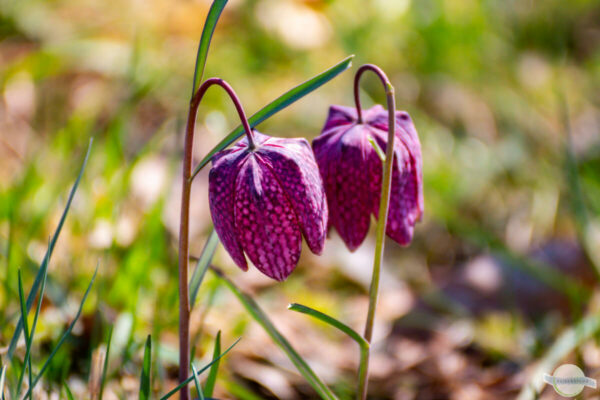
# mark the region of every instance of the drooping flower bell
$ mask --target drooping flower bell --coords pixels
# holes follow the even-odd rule
[[[377,105],[363,112],[352,108],[334,105],[330,107],[329,114],[321,134],[313,142],[313,148],[324,181],[329,207],[329,225],[335,228],[349,249],[353,251],[363,242],[369,229],[371,213],[378,218],[381,193],[382,171],[382,162],[375,149],[369,141],[370,136],[385,152],[388,133],[388,113],[382,106]],[[401,111],[395,111],[395,122],[394,159],[386,235],[402,245],[407,245],[411,242],[415,223],[421,219],[424,207],[422,185],[422,164],[420,144],[417,132],[408,113]],[[357,99],[357,105],[359,110],[360,103]]]
[[[326,198],[318,167],[309,143],[304,138],[290,139],[272,137],[253,131],[251,144],[246,137],[230,149],[219,152],[213,157],[209,180],[209,200],[212,217],[216,231],[225,248],[238,266],[244,270],[248,268],[244,253],[261,272],[278,281],[286,279],[295,268],[300,256],[303,235],[312,253],[321,254],[324,245],[328,215]]]

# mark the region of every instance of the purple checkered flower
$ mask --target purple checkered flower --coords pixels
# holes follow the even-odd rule
[[[321,254],[324,244],[328,214],[327,203],[319,170],[309,143],[304,139],[286,139],[267,136],[254,130],[255,149],[249,148],[247,139],[240,140],[234,147],[217,153],[212,160],[213,165],[209,177],[209,201],[214,226],[223,245],[237,265],[245,271],[248,267],[244,253],[261,272],[275,280],[282,281],[287,278],[297,265],[300,255],[303,235],[312,253]]]
[[[381,105],[377,105],[363,112],[363,122],[359,124],[356,110],[350,107],[332,106],[322,132],[313,142],[313,148],[325,186],[329,209],[329,225],[334,227],[351,251],[355,250],[364,240],[368,232],[371,214],[378,218],[381,191],[382,171],[382,163],[375,150],[369,142],[370,135],[385,152],[388,133],[388,113]],[[396,111],[396,135],[389,212],[386,234],[401,245],[408,245],[412,239],[414,224],[421,219],[424,208],[422,186],[422,162],[419,138],[410,117],[406,112]]]

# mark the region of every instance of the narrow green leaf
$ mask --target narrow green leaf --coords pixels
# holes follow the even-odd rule
[[[196,367],[195,367],[192,362],[191,366],[194,379],[195,386],[200,400],[205,400],[205,398],[199,381],[198,374]]]
[[[219,356],[216,360],[214,359],[198,371],[197,372],[198,375],[202,373],[209,368],[216,362],[218,361],[228,353],[242,338],[239,338],[224,352]],[[193,374],[183,382],[169,392],[167,394],[160,398],[160,400],[165,400],[169,398],[175,394],[183,387],[187,385],[194,379]]]
[[[65,332],[61,337],[56,345],[51,352],[50,355],[43,365],[40,371],[33,381],[26,395],[29,395],[39,381],[50,364],[53,358],[56,354],[64,342],[70,334],[76,323],[81,314],[83,307],[92,287],[96,277],[98,271],[99,263],[98,263],[92,278],[87,288],[75,317]]]
[[[6,363],[2,368],[0,374],[0,399],[4,400],[4,391],[5,381],[7,365]]]
[[[306,306],[297,303],[293,303],[288,306],[288,309],[309,315],[322,321],[338,329],[349,336],[351,338],[362,348],[370,348],[369,344],[363,337],[350,327],[338,320],[330,316]]]
[[[301,374],[319,395],[323,399],[338,399],[335,395],[318,377],[306,362],[297,352],[283,335],[276,328],[265,313],[251,297],[241,291],[217,269],[210,268],[232,292],[237,297],[248,312],[265,330],[273,340],[286,354]]]
[[[31,386],[32,382],[31,359],[31,348],[39,315],[44,294],[47,277],[47,267],[43,276],[37,305],[32,324],[31,329],[28,335],[26,333],[26,351],[24,361],[24,366],[27,365],[29,366],[29,385]],[[25,368],[23,368],[19,377],[17,388],[17,394],[19,394],[25,371]],[[26,314],[22,316],[23,322],[26,318]],[[28,324],[24,322],[24,325]]]
[[[90,154],[93,141],[93,139],[90,139],[85,157],[76,180],[69,194],[67,202],[58,225],[51,239],[42,263],[35,278],[32,288],[27,298],[26,306],[28,313],[32,306],[38,291],[39,287],[48,267],[49,262],[57,240],[65,221],[68,212],[75,194],[80,182]],[[7,354],[8,362],[11,360],[22,330],[23,329],[22,320],[20,319],[17,324],[15,332],[11,340]]]
[[[29,368],[29,374],[30,376],[29,383],[31,383],[31,361],[29,345],[30,343],[29,337],[30,338],[26,307],[25,302],[24,290],[23,288],[21,271],[19,268],[18,273],[18,286],[20,303],[21,317],[24,327],[24,335],[26,347],[26,356],[25,356],[21,373],[20,373],[16,391],[18,398],[22,384],[26,368]]]
[[[385,162],[385,153],[378,144],[375,140],[371,135],[368,135],[368,140],[369,142],[376,152],[382,163]]]
[[[190,302],[190,307],[193,307],[196,301],[197,295],[207,270],[213,258],[219,242],[218,236],[216,232],[213,228],[197,262],[191,279],[189,284]]]
[[[600,331],[600,314],[594,314],[582,319],[576,324],[562,333],[538,363],[531,377],[523,387],[517,399],[518,400],[534,400],[543,387],[544,383],[543,378],[544,373],[552,373],[558,363],[573,352],[580,344],[591,338]]]
[[[209,372],[205,385],[204,395],[207,397],[212,397],[217,377],[219,365],[219,359],[221,352],[221,331],[219,330],[216,337],[212,358],[214,362]]]
[[[106,381],[109,359],[111,343],[112,339],[113,327],[111,324],[108,335],[106,352],[104,361],[102,374],[99,393],[98,400],[102,400],[104,388]]]
[[[148,335],[145,346],[143,362],[142,371],[140,381],[139,400],[150,400],[151,380],[151,335]]]
[[[253,128],[276,113],[282,110],[306,95],[320,87],[350,67],[353,55],[348,57],[329,69],[307,81],[299,85],[285,93],[267,105],[253,115],[248,119],[250,126]],[[209,162],[216,153],[224,149],[241,137],[244,133],[244,128],[240,125],[211,150],[198,165],[195,169],[190,179],[193,179],[198,172]]]
[[[64,387],[67,397],[68,400],[74,400],[74,397],[68,385],[65,380],[64,384]]]
[[[227,0],[215,0],[212,4],[207,16],[203,29],[199,44],[196,61],[193,85],[192,98],[199,87],[202,81],[210,43],[220,15],[227,3]]]
[[[18,286],[19,293],[21,317],[24,325],[25,339],[27,340],[29,336],[29,330],[27,318],[27,314],[24,295],[24,291],[22,281],[21,269],[19,269],[18,272],[18,282],[19,288]]]
[[[19,268],[18,273],[18,285],[20,304],[21,315],[21,319],[24,325],[24,336],[27,349],[28,348],[29,340],[29,331],[26,308],[25,301],[24,291],[23,287],[22,282],[21,270]],[[17,388],[16,392],[18,397],[22,383],[26,368],[29,368],[30,374],[31,376],[31,356],[24,358],[22,370],[17,384]],[[30,352],[26,350],[26,354],[30,354]]]

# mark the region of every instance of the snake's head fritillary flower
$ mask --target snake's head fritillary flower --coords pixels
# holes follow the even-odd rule
[[[385,152],[388,133],[388,113],[382,106],[377,105],[363,112],[362,122],[359,123],[356,110],[352,107],[330,106],[329,114],[321,134],[313,142],[313,148],[325,186],[329,208],[329,225],[334,227],[351,251],[355,250],[364,240],[368,232],[371,214],[378,218],[382,176],[382,162],[369,141],[370,136]],[[386,228],[387,235],[401,245],[407,245],[411,242],[415,223],[421,219],[424,207],[422,184],[422,164],[420,144],[417,132],[408,113],[396,110],[396,134],[394,143],[394,157],[388,221]]]
[[[213,157],[209,180],[209,200],[212,217],[216,231],[225,248],[238,266],[244,270],[248,268],[244,253],[261,272],[278,281],[286,279],[297,265],[300,255],[303,235],[312,253],[321,254],[324,245],[328,215],[326,198],[318,167],[309,143],[304,139],[286,139],[267,136],[254,131],[254,148],[249,147],[245,138],[232,148],[219,152]]]

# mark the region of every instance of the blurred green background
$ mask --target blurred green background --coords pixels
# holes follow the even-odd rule
[[[373,399],[513,398],[529,382],[534,367],[564,330],[598,311],[597,273],[600,263],[600,4],[593,0],[230,0],[215,31],[204,77],[221,76],[235,88],[249,115],[287,90],[355,53],[354,67],[257,128],[270,135],[315,137],[320,131],[330,104],[352,105],[353,72],[360,63],[378,63],[395,84],[398,106],[412,114],[423,146],[426,209],[412,245],[405,249],[388,240],[373,354],[371,389]],[[73,317],[98,260],[99,278],[70,339],[60,351],[35,398],[56,398],[65,379],[79,398],[86,398],[93,354],[103,345],[109,325],[115,327],[105,399],[136,397],[144,338],[151,332],[155,342],[154,389],[162,394],[175,384],[177,356],[177,241],[182,140],[198,41],[210,2],[206,0],[0,0],[0,346],[8,346],[19,314],[17,271],[20,267],[29,288],[62,211],[90,137],[95,138],[91,158],[50,264],[48,287],[34,345],[34,365],[40,364]],[[366,313],[374,234],[352,255],[333,232],[322,257],[313,256],[305,247],[299,266],[286,282],[278,285],[253,270],[240,272],[220,247],[215,260],[239,286],[254,296],[320,376],[345,398],[351,398],[359,352],[350,340],[327,327],[286,309],[288,302],[300,302],[334,315],[361,332]],[[209,359],[216,331],[223,330],[223,345],[244,338],[223,363],[215,396],[219,398],[314,398],[315,394],[235,298],[208,274],[191,318],[197,359]],[[199,111],[195,149],[196,161],[240,122],[224,93],[211,89]],[[199,254],[210,230],[206,168],[195,181],[192,200],[191,254]],[[580,364],[591,377],[600,377],[600,351],[595,331],[578,341],[559,361]],[[363,103],[384,103],[384,94],[376,77],[363,79]],[[554,392],[546,387],[542,395],[554,399]]]

